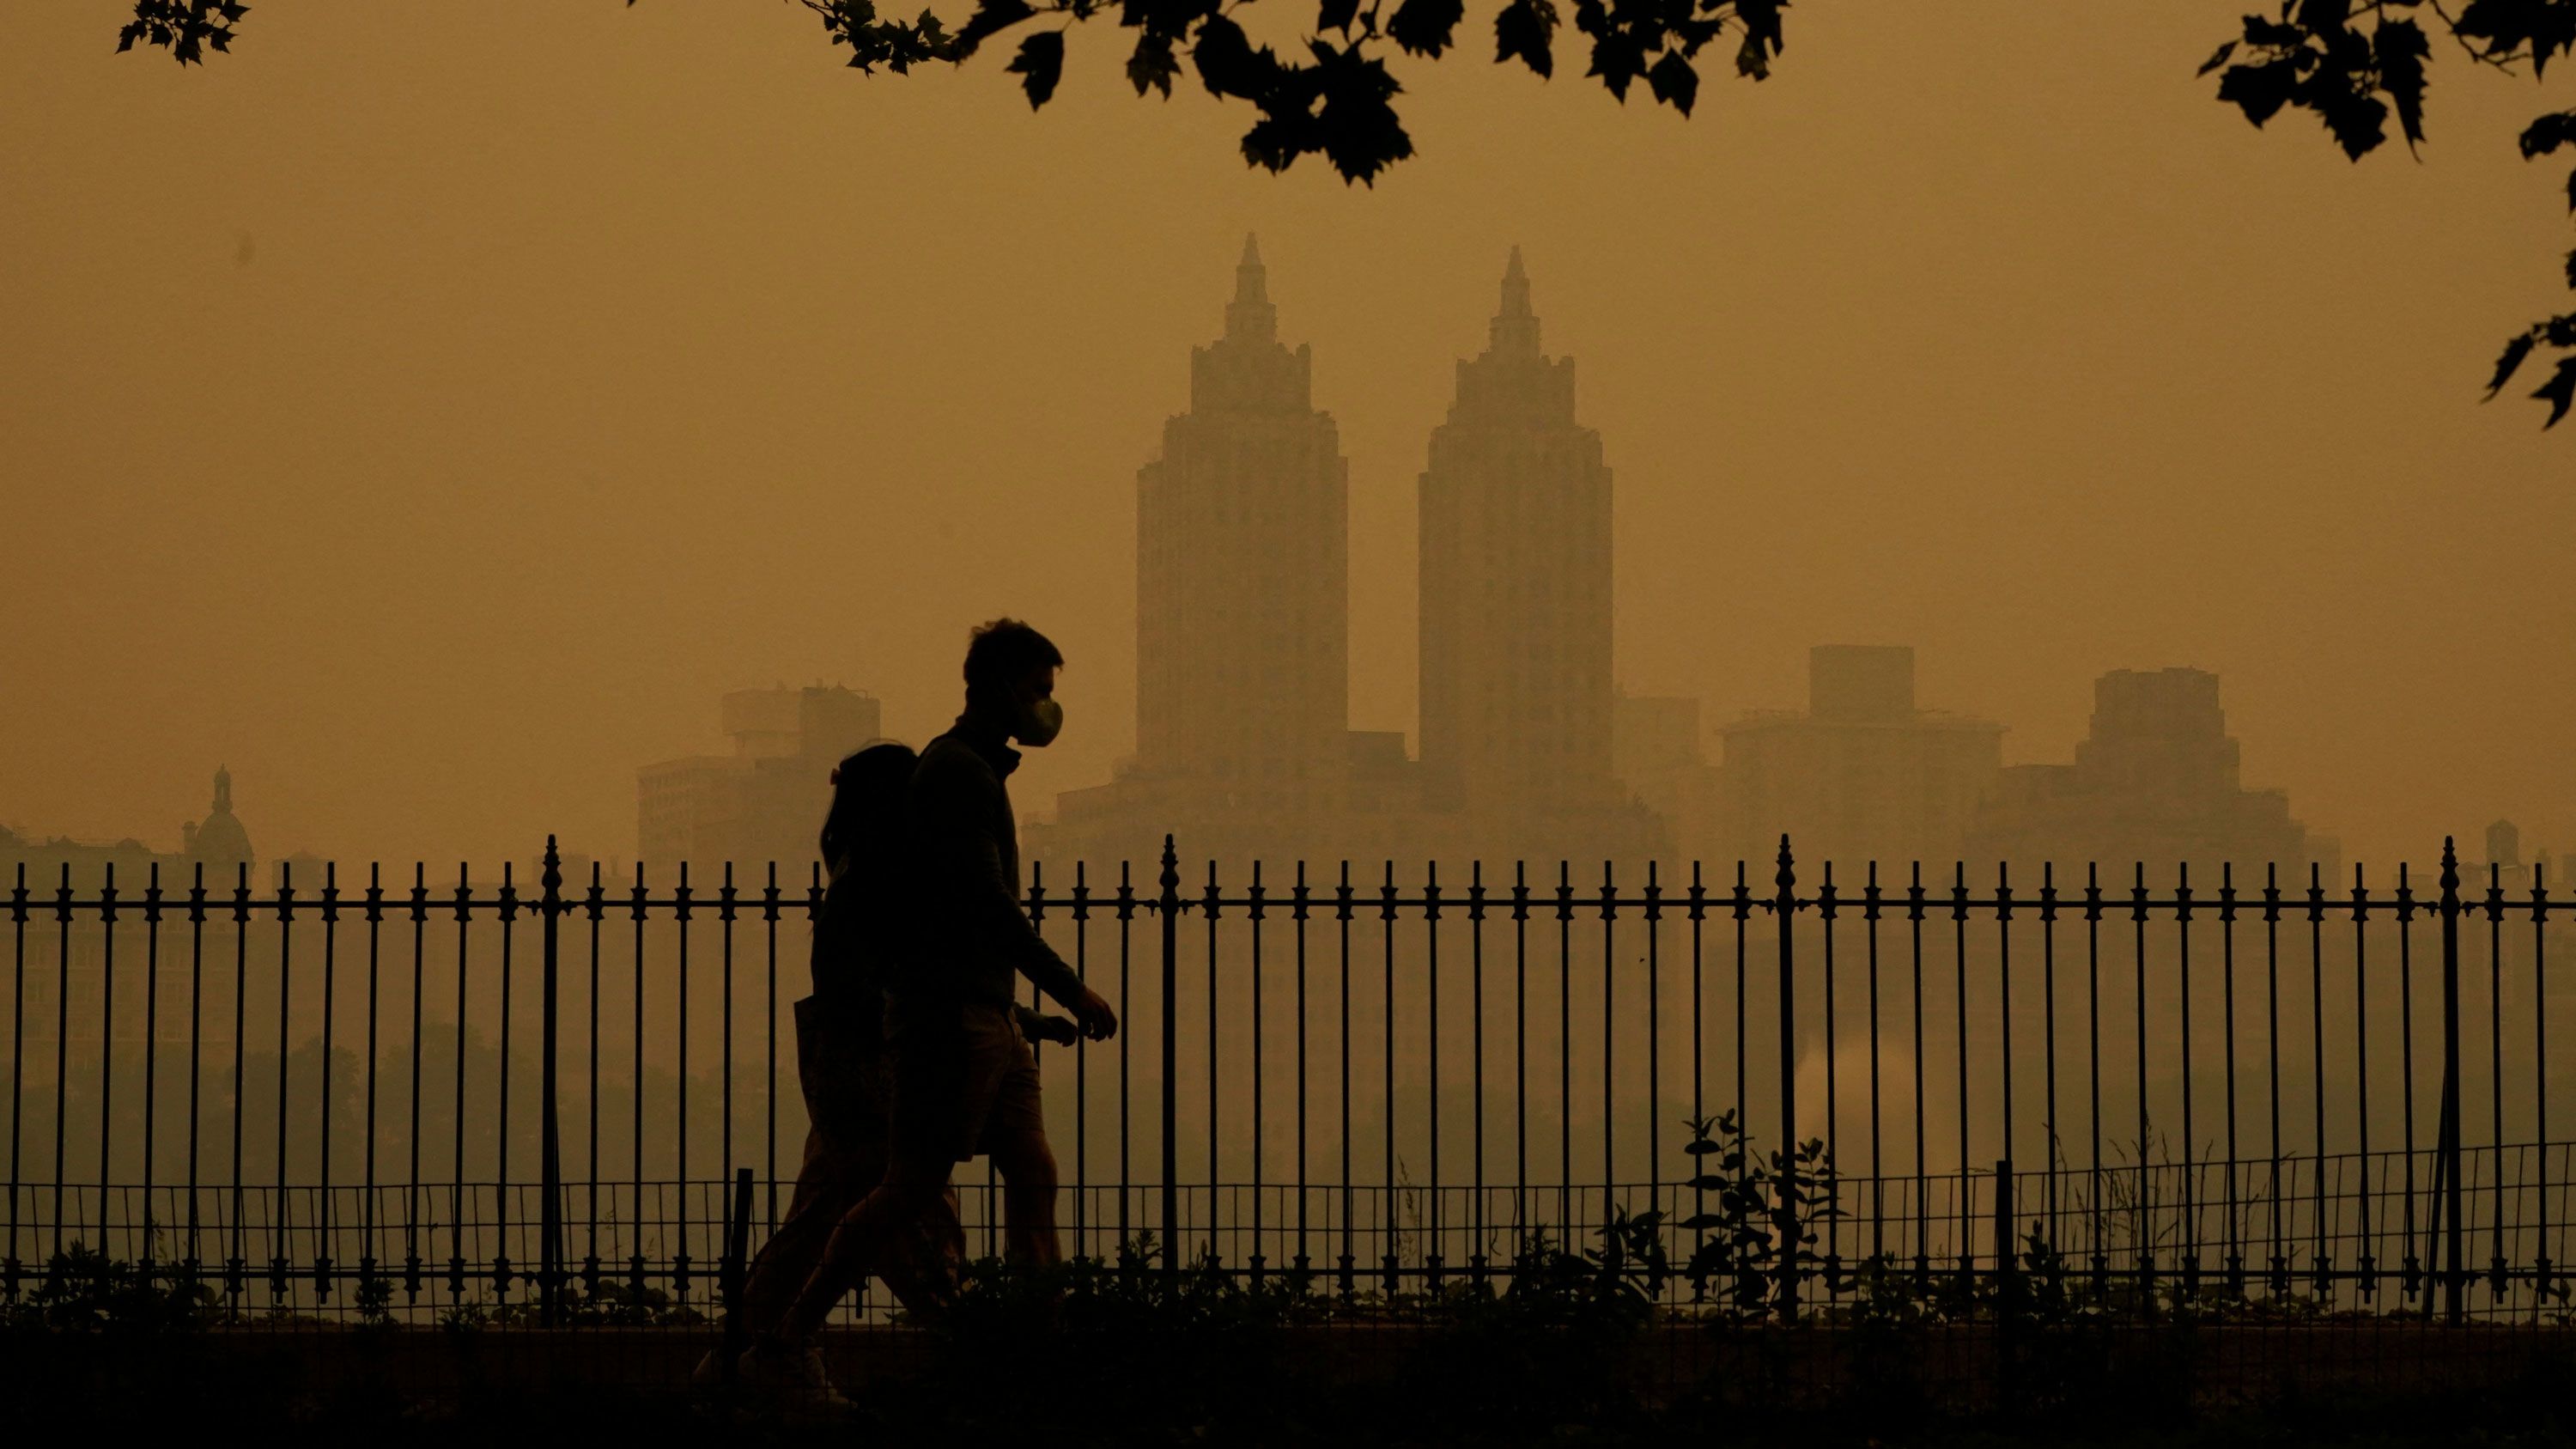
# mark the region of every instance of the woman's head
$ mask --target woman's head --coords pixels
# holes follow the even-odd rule
[[[819,837],[820,852],[828,870],[837,871],[844,860],[864,848],[887,840],[900,816],[904,794],[918,755],[909,746],[888,742],[869,746],[845,758],[833,773],[833,798]]]

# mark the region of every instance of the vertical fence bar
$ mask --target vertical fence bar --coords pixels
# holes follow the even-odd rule
[[[1570,941],[1573,916],[1573,893],[1570,883],[1570,865],[1561,859],[1555,905],[1558,928],[1559,1003],[1557,1041],[1558,1054],[1559,1163],[1560,1222],[1570,1234],[1579,1222],[1575,1212],[1572,1164],[1571,1043],[1572,958]]]
[[[156,1248],[152,1194],[154,1180],[157,1116],[157,1049],[159,1034],[160,967],[159,934],[161,888],[159,862],[149,866],[145,899],[146,951],[144,1115],[141,1178],[143,1215],[139,1259],[145,1283],[152,1282]]]
[[[290,866],[280,863],[276,893],[276,915],[278,926],[277,1100],[275,1118],[275,1194],[270,1225],[270,1272],[272,1292],[281,1303],[286,1298],[290,1264],[287,1233],[291,1219],[288,1191],[289,1091],[292,917],[293,892]]]
[[[2443,960],[2443,1081],[2438,1170],[2441,1177],[2441,1211],[2445,1219],[2444,1261],[2445,1317],[2456,1328],[2465,1323],[2465,1294],[2460,1082],[2459,918],[2462,911],[2455,840],[2446,836],[2440,877]]]
[[[467,1017],[468,949],[471,897],[466,865],[460,861],[454,909],[457,921],[457,979],[453,1084],[449,1283],[451,1297],[460,1301],[465,1290],[466,1245],[464,1150],[466,1137],[465,1083],[468,1055]]]
[[[765,1049],[763,1087],[763,1177],[765,1184],[764,1226],[774,1229],[779,1220],[777,1150],[779,1085],[779,1029],[778,928],[781,917],[782,892],[778,882],[777,861],[767,862],[763,891]],[[809,864],[809,872],[819,873],[820,861]]]
[[[1602,1104],[1603,1224],[1612,1222],[1615,1212],[1617,1175],[1613,1153],[1616,1113],[1614,1084],[1615,1042],[1615,982],[1617,957],[1615,943],[1616,896],[1611,862],[1604,860],[1600,907],[1602,919]]]
[[[116,899],[114,863],[109,861],[104,870],[98,905],[101,933],[100,1059],[99,1068],[98,1216],[96,1250],[105,1256],[114,1253],[109,1231],[111,1166],[110,1143],[113,1121],[112,1090]],[[283,1036],[281,1032],[281,1123],[283,1119]],[[280,1156],[280,1196],[283,1200],[283,1151]]]
[[[689,862],[683,860],[679,868],[679,882],[675,890],[674,916],[677,932],[676,1120],[675,1125],[674,1213],[670,1222],[672,1277],[675,1295],[685,1300],[690,1280],[688,1185],[690,962],[689,924],[691,919]]]
[[[2536,1304],[2546,1304],[2553,1296],[2553,1261],[2551,1255],[2548,1165],[2550,1142],[2548,1131],[2545,959],[2548,901],[2542,867],[2536,860],[2531,869],[2533,926],[2533,1002],[2535,1127],[2533,1137],[2539,1154],[2538,1217],[2538,1252],[2534,1275]]]
[[[1261,1284],[1268,1260],[1263,1235],[1266,1215],[1263,1206],[1266,1111],[1265,1074],[1267,1051],[1263,938],[1264,896],[1261,861],[1253,861],[1247,897],[1247,910],[1251,964],[1251,1065],[1252,1069],[1251,1148],[1252,1235],[1249,1265],[1252,1282]]]
[[[1482,1284],[1488,1266],[1486,1180],[1485,1032],[1486,1024],[1484,941],[1486,890],[1482,880],[1481,860],[1472,862],[1469,894],[1471,997],[1472,1206],[1469,1228],[1471,1236],[1470,1270],[1474,1281]]]
[[[2235,948],[2236,890],[2233,884],[2232,864],[2223,864],[2220,895],[2222,983],[2226,1165],[2222,1189],[2226,1216],[2224,1269],[2230,1297],[2243,1297],[2245,1283],[2238,1177],[2240,1156]]]
[[[225,1277],[227,1295],[237,1303],[246,1286],[247,1242],[243,1210],[245,1190],[244,1167],[247,1010],[247,933],[250,895],[247,863],[237,864],[233,901],[235,932],[231,1149],[231,1214],[233,1230]]]
[[[1293,1265],[1297,1291],[1304,1293],[1310,1281],[1309,1222],[1309,1018],[1307,924],[1310,917],[1310,898],[1305,861],[1297,862],[1292,892],[1296,1018],[1295,1045],[1296,1117],[1295,1173],[1298,1207]]]
[[[1439,898],[1435,861],[1427,861],[1423,898],[1426,963],[1426,1039],[1428,1068],[1426,1100],[1427,1152],[1427,1211],[1422,1215],[1428,1252],[1423,1256],[1426,1281],[1436,1291],[1442,1275],[1440,1190],[1439,1027]]]
[[[1994,907],[1996,918],[1999,1047],[2000,1135],[2004,1160],[2013,1154],[2014,1103],[2010,925],[2013,902],[2005,863],[1999,861]],[[2008,1269],[2010,1255],[2008,1236],[1995,1242],[1998,1272]],[[2001,1173],[2000,1165],[1997,1185],[1998,1209],[2002,1209],[2012,1186]]]
[[[1391,1294],[1398,1290],[1398,1255],[1400,1207],[1395,1139],[1398,1116],[1394,1071],[1396,1031],[1394,940],[1396,935],[1397,901],[1392,861],[1385,862],[1381,888],[1380,927],[1382,970],[1381,1010],[1382,1126],[1382,1179],[1385,1196],[1385,1246],[1380,1260],[1384,1290]]]
[[[1122,1254],[1131,1242],[1131,1207],[1135,1193],[1132,1160],[1132,1049],[1135,1033],[1132,1029],[1120,1034],[1118,1072],[1119,1166],[1118,1241]],[[1119,1011],[1122,1022],[1131,1020],[1132,928],[1137,905],[1130,862],[1122,860],[1116,900],[1119,941]]]
[[[1839,1095],[1835,1043],[1838,1023],[1836,965],[1836,924],[1838,915],[1832,860],[1823,862],[1823,874],[1817,900],[1822,942],[1823,1028],[1821,1037],[1825,1071],[1825,1113],[1823,1138],[1828,1162],[1839,1162]],[[1840,1217],[1829,1212],[1826,1218],[1827,1243],[1825,1285],[1829,1298],[1839,1286]],[[1794,1140],[1783,1143],[1784,1148],[1794,1151],[1797,1145]]]
[[[2358,1293],[2365,1299],[2375,1298],[2377,1266],[2371,1206],[2371,1168],[2369,1100],[2368,981],[2366,965],[2366,921],[2369,897],[2364,885],[2362,867],[2357,863],[2354,868],[2353,909],[2354,975],[2355,1115],[2357,1134],[2355,1162],[2360,1176],[2357,1204],[2359,1217]]]
[[[182,1284],[193,1289],[198,1281],[201,1268],[200,1229],[200,1135],[202,1131],[204,946],[203,940],[206,894],[202,861],[193,865],[189,895],[190,965],[189,1121],[185,1170],[188,1202],[186,1246],[181,1266]],[[15,1259],[15,1134],[13,1121],[12,1146],[12,1240],[9,1257]],[[0,1286],[0,1294],[14,1289],[14,1276]],[[15,1091],[15,1065],[13,1060],[13,1115]]]
[[[561,859],[555,835],[548,835],[540,881],[542,997],[540,1085],[541,1121],[540,1293],[542,1326],[551,1329],[559,1323],[563,1277],[563,1235],[561,1149],[559,1126],[559,920],[564,907],[561,891]]]
[[[2109,1267],[2102,1140],[2100,925],[2104,917],[2104,899],[2096,863],[2088,863],[2084,896],[2084,917],[2086,924],[2088,1122],[2088,1200],[2090,1211],[2089,1235],[2091,1246],[2092,1289],[2098,1299],[2107,1289]]]
[[[1649,1212],[1661,1212],[1661,1199],[1659,1134],[1661,1130],[1660,1004],[1661,1000],[1660,949],[1661,892],[1657,863],[1650,860],[1644,894],[1644,915],[1647,937],[1647,1129],[1643,1135],[1648,1167]]]
[[[1074,1051],[1076,1097],[1075,1126],[1074,1218],[1075,1258],[1098,1260],[1088,1172],[1090,1124],[1088,1089],[1088,1035],[1077,1034]],[[1072,895],[1075,942],[1074,964],[1077,980],[1089,988],[1089,897],[1086,862],[1074,861],[1075,878]]]
[[[2152,1235],[2153,1224],[2147,1010],[2148,1002],[2146,948],[2149,899],[2143,861],[2134,863],[2132,898],[2135,1036],[2138,1193],[2133,1212],[2133,1251],[2143,1298],[2152,1299],[2156,1266]]]
[[[1180,907],[1179,878],[1173,837],[1167,834],[1162,854],[1157,903],[1161,927],[1160,1112],[1161,1221],[1166,1272],[1176,1280],[1180,1270],[1180,1211],[1177,1176],[1177,924]]]
[[[1217,1240],[1222,1177],[1219,1146],[1219,1098],[1220,1058],[1218,1033],[1219,985],[1217,968],[1219,892],[1215,860],[1209,859],[1204,903],[1207,949],[1206,1058],[1209,1219],[1206,1253],[1211,1266],[1219,1262]]]
[[[1693,859],[1688,900],[1691,973],[1691,1119],[1695,1136],[1706,1133],[1705,1076],[1706,1025],[1704,1011],[1704,933],[1708,901],[1701,862]],[[1692,1164],[1693,1218],[1706,1217],[1705,1165],[1695,1159]],[[1697,1229],[1693,1258],[1698,1259],[1698,1249],[1706,1243],[1706,1228]]]
[[[2316,1294],[2322,1299],[2332,1291],[2331,1230],[2326,1186],[2329,1164],[2326,1150],[2322,952],[2323,896],[2320,866],[2312,862],[2308,901],[2311,966],[2312,1141],[2316,1174],[2312,1186],[2312,1280]]]
[[[643,1234],[644,1209],[643,1146],[644,1095],[644,1052],[645,944],[648,898],[644,863],[637,861],[631,901],[633,932],[633,984],[630,1014],[631,1038],[629,1204],[630,1249],[627,1266],[630,1292],[640,1298],[645,1289],[646,1269]]]
[[[1953,957],[1953,1033],[1958,1157],[1956,1223],[1959,1269],[1963,1278],[1973,1276],[1977,1260],[1973,1251],[1977,1222],[1975,1213],[1970,1091],[1967,932],[1970,911],[1963,860],[1954,861],[1951,913]]]
[[[725,1173],[736,1171],[737,1161],[734,1149],[735,1105],[735,1022],[736,1002],[734,940],[738,908],[738,892],[734,878],[734,862],[726,861],[721,878],[718,907],[719,967],[718,1133],[718,1166]]]
[[[1351,956],[1350,935],[1355,896],[1347,859],[1340,863],[1335,902],[1338,937],[1339,977],[1337,1008],[1339,1015],[1338,1048],[1339,1173],[1341,1236],[1337,1282],[1338,1291],[1346,1297],[1355,1291],[1355,1242],[1351,1094]]]
[[[1516,861],[1512,894],[1512,914],[1514,934],[1514,1016],[1515,1180],[1514,1221],[1516,1232],[1528,1232],[1527,1188],[1529,1181],[1528,1128],[1528,1043],[1526,1003],[1528,980],[1527,924],[1529,919],[1530,890],[1526,878],[1526,863]]]
[[[1207,1177],[1209,1211],[1205,1252],[1211,1266],[1219,1262],[1217,1243],[1222,1176],[1219,1146],[1219,1097],[1220,1063],[1219,1043],[1218,918],[1220,897],[1215,860],[1209,859],[1204,904],[1207,951],[1206,975]]]
[[[586,1045],[587,1051],[585,1229],[583,1279],[585,1295],[596,1299],[601,1291],[602,1258],[600,1254],[598,1203],[602,1178],[600,1150],[600,1074],[602,1050],[600,1032],[602,963],[601,940],[605,909],[605,890],[601,863],[593,859],[584,904],[589,936],[589,968]]]
[[[2058,1065],[2055,930],[2058,905],[2053,862],[2043,862],[2042,888],[2039,895],[2042,951],[2044,1108],[2043,1170],[2044,1206],[2048,1244],[2053,1252],[2060,1246],[2060,1181],[2062,1164],[2058,1085]]]
[[[336,938],[337,906],[336,863],[326,863],[321,901],[323,928],[323,988],[317,1113],[319,1136],[313,1275],[318,1297],[327,1300],[333,1291],[331,1248],[332,1115],[336,1006]]]
[[[2175,908],[2180,1045],[2182,1134],[2180,1202],[2183,1236],[2179,1267],[2185,1297],[2196,1295],[2199,1284],[2198,1188],[2195,1163],[2196,1124],[2194,1093],[2194,1065],[2191,1034],[2192,1020],[2190,930],[2192,896],[2188,881],[2188,861],[2178,863]]]
[[[2414,911],[2408,867],[2400,864],[2396,894],[2400,967],[2399,988],[2401,1099],[2403,1161],[2403,1220],[2404,1252],[2402,1266],[2404,1291],[2410,1299],[2426,1289],[2422,1273],[2429,1266],[2426,1255],[2419,1253],[2416,1232],[2417,1208],[2417,1159],[2413,1015],[2415,1000],[2412,979],[2411,936]],[[2430,1293],[2423,1294],[2429,1308]]]
[[[23,1173],[22,1158],[26,981],[26,928],[29,894],[24,860],[16,864],[10,902],[13,945],[10,1081],[10,1144],[8,1238],[5,1258],[0,1258],[0,1296],[15,1300],[22,1270],[20,1253]],[[202,864],[198,873],[202,892]]]
[[[498,1003],[498,1099],[495,1117],[495,1166],[493,1182],[493,1225],[497,1249],[491,1268],[496,1298],[505,1298],[514,1281],[511,1257],[514,1227],[523,1227],[513,1215],[508,1171],[513,1032],[517,989],[515,954],[518,905],[514,861],[504,861],[496,911],[501,946]]]
[[[1789,837],[1785,833],[1780,841],[1775,878],[1776,892],[1773,903],[1777,926],[1780,1107],[1780,1152],[1794,1155],[1797,1149],[1794,998],[1795,994],[1793,921],[1797,905],[1793,859]],[[1780,1221],[1777,1236],[1782,1245],[1776,1310],[1783,1321],[1795,1321],[1799,1288],[1797,1243],[1801,1230],[1795,1202],[1784,1185],[1776,1210]]]
[[[1868,863],[1864,889],[1870,1094],[1869,1129],[1871,1164],[1871,1260],[1883,1268],[1886,1256],[1884,1209],[1885,1162],[1882,1129],[1883,1098],[1880,999],[1880,924],[1883,902],[1876,860]]]
[[[425,882],[425,862],[415,861],[415,882],[409,893],[409,918],[412,929],[411,1043],[409,1064],[407,1168],[405,1194],[405,1285],[407,1302],[416,1303],[423,1286],[420,1232],[421,1208],[422,1086],[425,1037],[425,937],[428,909],[428,893]]]
[[[383,902],[380,863],[371,863],[365,904],[368,938],[365,1118],[365,1166],[362,1180],[360,1285],[362,1297],[372,1298],[381,1259],[377,1218],[378,1125],[381,988],[380,936]]]
[[[1911,970],[1910,1004],[1912,1017],[1914,1182],[1914,1229],[1916,1286],[1919,1292],[1928,1286],[1931,1260],[1929,1229],[1928,1176],[1928,1113],[1926,1098],[1925,1020],[1923,986],[1923,924],[1926,917],[1927,892],[1922,882],[1921,862],[1911,863],[1907,901]]]
[[[2504,1251],[2505,1207],[2504,1169],[2506,1140],[2502,1115],[2504,1103],[2502,1068],[2503,923],[2504,909],[2500,862],[2488,861],[2489,881],[2483,904],[2488,926],[2490,1139],[2493,1177],[2489,1213],[2491,1304],[2501,1302],[2508,1284]]]
[[[2268,1291],[2277,1298],[2288,1290],[2288,1265],[2284,1218],[2287,1189],[2283,1181],[2283,1152],[2281,1126],[2279,967],[2278,932],[2281,902],[2276,865],[2267,865],[2264,898],[2268,1080],[2267,1088],[2270,1172],[2267,1193],[2270,1252],[2267,1267]]]

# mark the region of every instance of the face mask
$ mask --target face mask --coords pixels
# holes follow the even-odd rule
[[[1019,743],[1034,748],[1044,748],[1056,738],[1062,727],[1063,713],[1061,705],[1052,698],[1038,700],[1023,709],[1022,718],[1014,734]]]

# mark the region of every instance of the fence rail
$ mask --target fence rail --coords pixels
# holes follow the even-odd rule
[[[2201,1299],[2291,1309],[2539,1319],[2564,1308],[2570,1107],[2550,1072],[2550,1026],[2576,1004],[2545,970],[2576,909],[2537,877],[2465,888],[2448,843],[2435,879],[2203,878],[2011,882],[1823,870],[1806,887],[1786,841],[1767,869],[1575,882],[1573,870],[1311,876],[1307,868],[1187,886],[1169,841],[1153,877],[1030,885],[1029,913],[1127,1024],[1114,1042],[1039,1051],[1075,1252],[1105,1259],[1150,1233],[1164,1260],[1349,1293],[1508,1277],[1529,1234],[1581,1241],[1652,1215],[1677,1262],[1740,1231],[1807,1250],[1703,1257],[1736,1292],[1677,1271],[1654,1289],[1676,1305],[1704,1294],[1780,1317],[1837,1312],[1870,1293],[2049,1274],[2107,1306]],[[497,1302],[546,1322],[608,1304],[649,1316],[713,1299],[737,1168],[753,1173],[752,1228],[777,1221],[804,1126],[787,1011],[822,883],[649,881],[565,883],[551,838],[535,881],[342,883],[175,882],[17,878],[10,892],[8,1193],[0,1292],[14,1296],[76,1243],[276,1313],[354,1303],[415,1315]],[[963,1189],[970,1231],[995,1243],[998,1201],[989,1178]],[[1773,1152],[1816,1144],[1778,1177]]]

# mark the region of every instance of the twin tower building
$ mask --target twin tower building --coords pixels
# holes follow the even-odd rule
[[[1031,827],[1031,854],[1055,862],[1153,861],[1168,831],[1185,861],[1350,863],[1372,873],[1390,859],[1410,878],[1424,862],[1512,861],[1589,861],[1650,855],[1663,841],[1662,825],[1615,780],[1612,767],[1612,479],[1598,434],[1576,421],[1574,360],[1546,356],[1519,253],[1512,253],[1484,352],[1457,364],[1456,394],[1419,479],[1419,751],[1409,754],[1404,734],[1349,727],[1349,475],[1333,417],[1312,404],[1310,347],[1282,344],[1256,241],[1247,240],[1220,340],[1192,351],[1190,410],[1166,421],[1160,457],[1139,470],[1137,496],[1137,749],[1107,784],[1060,795],[1055,821]]]

